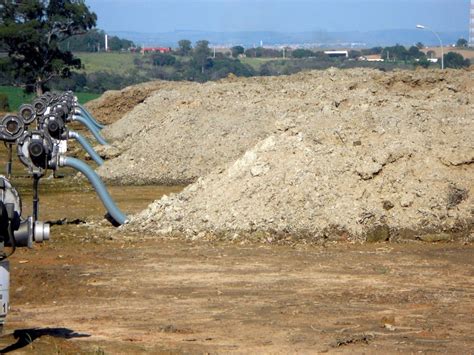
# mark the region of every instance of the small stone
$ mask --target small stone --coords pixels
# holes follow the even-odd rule
[[[383,207],[385,210],[389,210],[393,208],[394,206],[394,204],[390,201],[386,200],[384,201],[383,202]]]

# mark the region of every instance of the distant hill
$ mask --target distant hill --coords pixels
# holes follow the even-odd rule
[[[437,45],[438,41],[432,32],[413,29],[386,30],[362,32],[330,32],[322,31],[286,33],[266,31],[254,32],[213,32],[186,30],[163,33],[142,33],[122,31],[109,31],[114,35],[131,40],[138,45],[155,45],[175,47],[180,39],[187,39],[194,42],[200,40],[205,39],[216,45],[223,45],[230,46],[239,44],[246,47],[259,46],[262,41],[264,45],[283,45],[287,44],[308,45],[315,45],[323,47],[346,47],[350,46],[359,47],[387,46],[396,44],[411,45],[417,42],[421,42],[427,45]],[[459,31],[457,32],[440,32],[440,36],[446,45],[454,43],[461,37],[468,38],[468,31]]]

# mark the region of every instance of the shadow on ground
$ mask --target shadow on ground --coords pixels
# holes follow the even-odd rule
[[[83,334],[77,333],[70,329],[64,328],[32,328],[30,329],[19,329],[14,331],[13,334],[9,334],[9,336],[12,335],[14,339],[17,339],[16,343],[8,346],[0,350],[1,354],[7,353],[16,350],[20,349],[30,344],[37,339],[44,336],[48,336],[66,339],[78,338],[87,337],[91,336],[88,334]]]

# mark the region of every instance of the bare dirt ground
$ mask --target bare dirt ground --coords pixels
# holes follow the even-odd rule
[[[473,347],[474,246],[456,243],[429,244],[423,243],[394,244],[386,243],[372,244],[328,243],[324,246],[245,244],[189,242],[148,238],[144,235],[118,235],[100,221],[101,206],[91,191],[82,185],[76,186],[66,179],[58,182],[43,181],[41,218],[45,219],[74,218],[88,219],[89,224],[56,226],[52,230],[52,240],[32,250],[18,250],[11,260],[11,309],[0,345],[4,353],[18,348],[17,353],[180,353],[277,353],[300,352],[358,353],[431,352],[469,353]],[[156,187],[116,187],[111,190],[119,205],[128,213],[143,209],[146,204],[170,190]],[[29,204],[29,198],[24,196],[25,204]]]
[[[296,236],[281,245],[275,245],[276,233],[270,231],[257,243],[248,238],[224,241],[217,238],[184,239],[156,232],[161,216],[152,209],[157,206],[177,223],[184,221],[208,223],[234,207],[252,217],[261,211],[260,205],[249,203],[248,196],[267,196],[269,202],[282,200],[276,195],[260,194],[255,187],[274,192],[281,184],[268,185],[267,175],[272,175],[289,186],[283,193],[296,200],[308,201],[308,193],[295,193],[291,186],[307,187],[306,171],[316,165],[303,154],[284,160],[279,152],[304,153],[314,157],[313,144],[299,134],[311,132],[299,120],[298,110],[285,117],[274,117],[278,124],[257,141],[277,132],[275,148],[252,149],[253,145],[241,148],[250,153],[227,160],[231,168],[213,173],[183,190],[184,186],[113,186],[110,190],[119,207],[130,216],[145,210],[146,229],[113,229],[101,217],[105,211],[90,187],[67,170],[65,179],[41,181],[40,220],[81,220],[87,223],[52,226],[52,240],[31,250],[18,250],[11,259],[11,308],[0,344],[0,352],[77,354],[190,353],[454,353],[470,353],[474,347],[472,331],[474,324],[474,246],[472,242],[472,136],[472,72],[440,74],[436,72],[385,75],[380,72],[376,87],[360,71],[359,78],[349,76],[345,82],[346,91],[359,90],[370,93],[368,101],[373,103],[394,90],[397,94],[372,112],[358,104],[359,100],[343,101],[345,91],[335,98],[329,90],[318,109],[324,115],[315,144],[334,145],[332,153],[364,149],[362,170],[344,168],[338,176],[347,175],[370,188],[354,200],[372,198],[371,193],[383,192],[361,221],[380,215],[388,220],[405,216],[401,208],[430,213],[441,221],[466,214],[466,238],[452,239],[408,238],[393,242],[359,244],[348,241],[334,231],[318,243]],[[361,135],[331,125],[331,117],[350,118],[352,111],[375,118],[382,117],[381,124]],[[399,148],[384,143],[404,142],[392,116],[413,118],[417,128],[412,144],[405,144],[411,151],[395,161],[390,158]],[[28,215],[31,203],[31,181],[16,177],[13,184],[19,188]],[[239,179],[221,180],[217,175],[234,176],[236,171],[245,184],[237,202],[220,191],[237,186]],[[209,217],[192,212],[183,217],[177,213],[183,200],[189,206],[199,207],[198,202],[213,208]],[[133,114],[149,112],[146,105],[174,94],[169,88],[147,99],[133,110]],[[334,208],[334,214],[351,222],[358,216],[350,203]],[[319,75],[327,76],[328,86],[336,71],[314,74],[314,81],[301,96],[313,89],[320,96]],[[285,78],[279,78],[279,95],[298,96],[294,88],[288,86]],[[190,123],[197,108],[205,104],[177,99],[179,104],[187,107]],[[406,176],[416,176],[415,183],[432,185],[433,195],[398,174],[408,168]],[[147,153],[136,167],[158,162],[155,155]],[[417,192],[410,201],[402,198],[397,186]],[[219,85],[240,85],[231,81],[203,86],[218,95]],[[288,217],[296,206],[312,209],[316,206],[285,203]],[[285,165],[278,161],[293,161],[296,168],[285,174]],[[139,122],[155,124],[152,116],[138,115]],[[439,131],[445,136],[434,143],[429,138]],[[240,94],[251,102],[254,96],[244,89]],[[15,176],[26,173],[15,163]],[[114,126],[134,128],[124,120]],[[236,98],[230,88],[220,94]],[[365,145],[373,135],[378,144]],[[296,100],[288,112],[301,106]],[[165,194],[170,197],[150,205]],[[350,193],[334,188],[341,196]],[[324,186],[318,178],[314,187]],[[387,147],[390,154],[379,156]],[[291,238],[293,229],[284,228]],[[366,237],[366,241],[386,239]],[[414,86],[417,90],[407,91],[407,86]],[[205,164],[209,170],[218,164]],[[182,117],[178,110],[172,118]],[[276,92],[272,85],[267,92]],[[436,103],[425,107],[430,100]]]

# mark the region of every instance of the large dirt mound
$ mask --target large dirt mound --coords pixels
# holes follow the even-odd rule
[[[105,134],[123,154],[107,163],[97,171],[108,182],[122,184],[178,184],[191,182],[207,174],[216,167],[236,159],[262,139],[273,133],[275,121],[282,118],[313,122],[318,114],[337,115],[357,126],[359,118],[376,117],[384,114],[386,118],[407,115],[413,118],[420,116],[427,118],[431,115],[449,117],[454,107],[467,105],[472,91],[471,81],[473,73],[458,71],[426,71],[406,72],[402,71],[387,73],[368,69],[338,70],[332,69],[279,77],[239,79],[231,79],[203,84],[185,83],[170,83],[165,86],[159,81],[160,88],[116,123],[104,130]],[[443,107],[443,111],[438,113],[434,107],[435,100],[450,100],[452,107]]]
[[[287,235],[318,239],[329,237],[382,239],[420,235],[437,239],[441,231],[470,233],[473,221],[474,146],[472,136],[474,129],[472,98],[472,73],[428,71],[383,74],[364,70],[342,72],[331,70],[324,73],[312,73],[274,80],[283,83],[286,79],[288,99],[284,100],[281,92],[273,94],[279,98],[271,105],[267,102],[263,111],[274,112],[275,125],[266,129],[273,132],[234,162],[218,166],[213,172],[187,188],[180,194],[154,202],[147,210],[133,218],[127,229],[157,233],[183,233],[189,236],[226,236],[249,235],[267,238]],[[247,134],[247,127],[240,127],[241,134]]]
[[[169,82],[159,81],[152,81],[133,86],[128,87],[122,90],[113,90],[105,92],[104,94],[97,99],[90,101],[86,104],[87,109],[90,110],[94,117],[103,123],[110,124],[117,121],[130,111],[137,105],[145,101],[146,98],[156,91],[163,87],[169,86]]]

